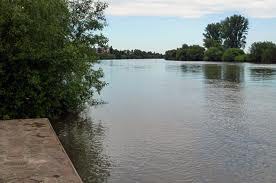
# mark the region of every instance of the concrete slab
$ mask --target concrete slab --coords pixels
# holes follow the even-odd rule
[[[57,137],[48,119],[31,119],[27,120],[18,120],[0,121],[0,183],[13,183],[17,182],[24,183],[80,183],[82,182],[78,174]]]

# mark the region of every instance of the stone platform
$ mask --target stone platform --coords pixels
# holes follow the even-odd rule
[[[29,120],[20,120],[0,121],[0,183],[76,183],[80,183],[82,182],[79,176],[70,160],[57,137],[48,119],[31,119]]]

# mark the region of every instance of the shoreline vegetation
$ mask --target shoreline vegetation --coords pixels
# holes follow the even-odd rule
[[[113,47],[108,47],[110,48],[100,48],[96,49],[96,51],[100,60],[108,60],[127,59],[160,59],[164,58],[164,55],[159,53],[148,51],[143,51],[138,49],[130,50],[123,50],[113,49]]]
[[[218,23],[208,24],[203,34],[204,38],[204,47],[197,45],[191,45],[183,44],[181,48],[178,48],[166,51],[165,56],[164,55],[165,60],[180,61],[213,61],[236,62],[245,62],[265,64],[276,64],[276,44],[272,42],[267,41],[261,42],[256,42],[251,45],[248,53],[245,53],[244,50],[246,44],[246,40],[249,28],[249,23],[248,19],[240,15],[233,15]]]
[[[98,63],[97,56],[93,48],[97,46],[103,47],[107,45],[108,39],[101,34],[102,29],[107,25],[104,10],[107,8],[108,4],[104,2],[91,0],[58,0],[52,1],[46,0],[23,0],[19,1],[1,0],[0,5],[0,99],[0,119],[43,118],[48,118],[52,119],[57,118],[67,113],[79,113],[89,104],[95,103],[94,94],[99,93],[106,84],[103,80],[104,72],[100,69],[93,68],[94,64]]]

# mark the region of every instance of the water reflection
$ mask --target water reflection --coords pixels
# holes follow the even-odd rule
[[[165,183],[169,182],[222,183],[243,183],[276,182],[276,122],[275,104],[276,95],[275,91],[276,87],[276,67],[272,65],[239,64],[200,62],[170,62],[150,60],[128,61],[113,61],[113,63],[106,61],[101,65],[106,73],[105,78],[109,85],[104,89],[101,98],[109,103],[90,110],[88,115],[97,121],[103,121],[97,124],[89,119],[70,119],[76,123],[62,123],[58,125],[59,135],[80,174],[86,182],[104,182],[121,183],[136,182]],[[110,159],[112,163],[112,169],[110,169]],[[110,157],[106,155],[105,150],[109,153]]]
[[[211,80],[218,80],[231,82],[240,83],[244,82],[244,67],[240,65],[220,64],[207,64],[203,65],[203,72],[204,76],[208,83]]]
[[[202,72],[202,65],[200,64],[190,64],[188,63],[176,65],[176,64],[169,63],[168,65],[167,63],[165,68],[167,72],[182,72],[184,74],[198,74]]]
[[[247,183],[272,181],[272,177],[267,175],[272,165],[270,161],[266,157],[267,153],[270,149],[271,144],[261,137],[257,136],[250,131],[251,120],[248,115],[250,112],[248,111],[249,107],[245,100],[246,98],[246,94],[241,83],[245,82],[245,70],[244,65],[204,65],[203,69],[206,82],[204,94],[205,98],[205,106],[208,116],[208,120],[205,124],[206,130],[205,129],[204,139],[208,139],[203,143],[204,149],[202,152],[202,157],[212,159],[209,163],[213,164],[214,171],[222,171],[220,169],[225,169],[221,173],[223,177],[217,175],[213,178],[213,182],[220,182],[220,180],[224,180],[224,182],[245,182]],[[203,180],[212,178],[210,175],[205,173],[201,175]],[[233,175],[235,175],[235,179],[233,179]],[[215,163],[220,162],[219,165]]]
[[[181,65],[181,68],[182,72],[187,73],[188,72],[193,73],[197,73],[202,72],[202,65],[197,65],[187,64],[183,64],[185,65]]]
[[[94,123],[91,119],[87,118],[83,118],[74,116],[67,116],[66,118],[52,124],[53,125],[58,136],[75,167],[84,182],[91,183],[96,183],[107,182],[110,172],[110,164],[109,157],[105,154],[104,149],[103,142],[105,135],[105,130],[104,126],[100,123]]]
[[[250,75],[252,79],[252,80],[256,81],[271,80],[276,79],[276,69],[268,68],[252,68],[248,69],[250,70]]]
[[[211,80],[213,79],[218,80],[222,79],[222,65],[213,65],[207,64],[209,65],[204,65],[203,68],[204,75],[205,79]]]

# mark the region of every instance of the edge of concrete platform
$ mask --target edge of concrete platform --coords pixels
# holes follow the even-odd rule
[[[52,182],[67,183],[67,182],[74,183],[82,183],[82,180],[65,150],[48,118],[41,118],[39,119],[24,119],[4,120],[0,120],[0,183],[5,182],[43,182],[48,183]]]
[[[56,139],[59,144],[60,148],[61,148],[65,155],[68,159],[70,164],[71,164],[72,168],[76,175],[79,179],[79,180],[81,183],[83,182],[76,169],[67,153],[59,139],[51,123],[48,118],[43,118],[47,120],[52,131],[52,132],[54,135]]]

